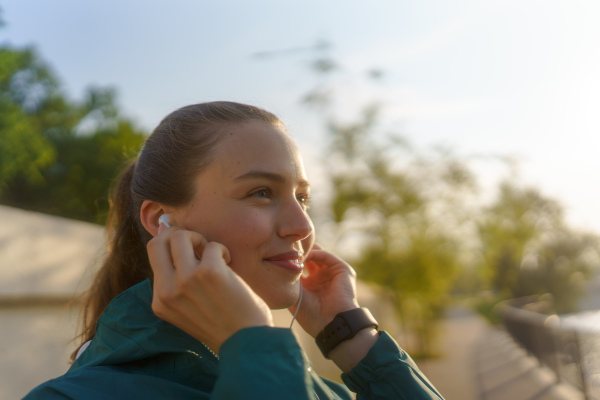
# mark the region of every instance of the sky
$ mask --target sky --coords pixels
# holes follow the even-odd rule
[[[307,66],[319,54],[318,43],[330,43],[328,53],[341,67],[334,84],[346,100],[339,111],[341,117],[351,119],[362,105],[375,98],[382,104],[382,117],[388,126],[401,133],[420,148],[443,144],[462,157],[514,157],[519,160],[519,182],[538,187],[543,193],[562,202],[569,222],[576,228],[600,232],[600,117],[600,3],[596,0],[436,0],[306,1],[296,2],[271,0],[233,1],[174,0],[167,3],[150,0],[52,0],[5,0],[0,2],[6,26],[0,30],[0,42],[21,46],[34,44],[58,75],[68,95],[77,100],[90,85],[117,87],[121,108],[141,126],[150,131],[167,113],[186,104],[215,100],[241,101],[264,107],[282,117],[304,154],[309,180],[319,182],[318,156],[323,153],[324,131],[299,100],[317,81]],[[507,170],[488,160],[474,163],[484,191],[490,191]],[[383,70],[383,77],[375,84],[368,84],[363,77],[371,69]]]

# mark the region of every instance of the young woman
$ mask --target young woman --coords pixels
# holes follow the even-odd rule
[[[185,106],[166,117],[147,140],[136,161],[122,174],[115,193],[107,228],[110,238],[108,255],[91,288],[85,310],[82,346],[69,372],[34,389],[26,399],[322,399],[351,399],[350,389],[358,394],[358,399],[442,399],[413,362],[387,333],[377,330],[377,321],[356,302],[355,271],[345,262],[314,244],[314,229],[306,210],[310,189],[298,150],[277,117],[257,107],[229,102],[216,102]],[[322,352],[340,367],[345,386],[320,378],[313,372],[291,329],[273,327],[271,309],[289,308],[302,328],[315,338]]]

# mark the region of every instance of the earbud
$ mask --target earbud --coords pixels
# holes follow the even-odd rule
[[[159,223],[163,222],[162,223],[168,228],[171,227],[169,219],[169,214],[162,214],[159,218]]]

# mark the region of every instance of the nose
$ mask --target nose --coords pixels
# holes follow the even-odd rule
[[[278,233],[281,238],[290,238],[296,241],[304,240],[312,234],[314,230],[313,223],[301,204],[294,198],[293,200],[287,202],[281,209],[278,226]]]

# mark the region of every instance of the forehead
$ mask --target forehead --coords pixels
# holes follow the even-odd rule
[[[228,177],[235,180],[235,174],[242,174],[252,170],[281,174],[296,179],[306,179],[301,157],[296,145],[286,132],[277,127],[262,121],[250,121],[245,123],[229,125],[224,128],[223,138],[216,147],[213,165]]]

